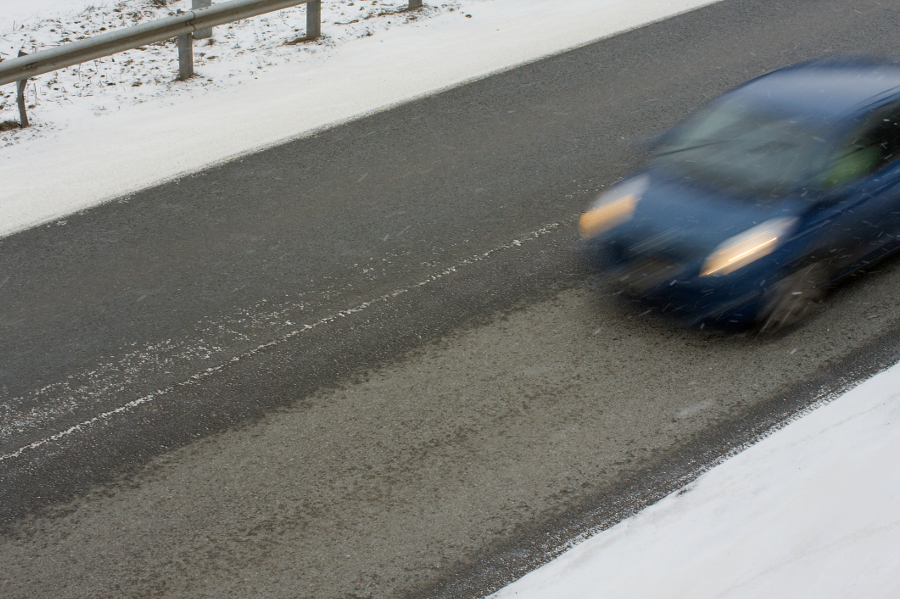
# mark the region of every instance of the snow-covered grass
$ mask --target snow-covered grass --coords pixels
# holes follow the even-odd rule
[[[43,75],[29,81],[25,97],[32,128],[5,133],[0,140],[1,148],[44,134],[72,116],[73,109],[82,118],[124,108],[154,98],[211,91],[245,82],[257,73],[327,49],[350,40],[374,35],[389,28],[457,9],[459,2],[433,3],[421,10],[407,11],[408,0],[328,0],[322,4],[323,37],[314,41],[306,41],[306,7],[302,5],[221,26],[213,38],[195,41],[194,62],[200,76],[186,83],[173,80],[177,67],[177,47],[174,39],[149,45]],[[79,0],[44,0],[34,5],[17,0],[0,0],[0,10],[6,11],[9,4],[17,7],[0,18],[0,60],[15,57],[21,49],[28,54],[111,31],[175,15],[177,10],[190,10],[192,0],[102,0],[92,4]],[[0,123],[18,122],[15,85],[0,87]]]
[[[895,461],[900,454],[900,368],[899,364],[792,423],[698,478],[695,482],[627,520],[577,546],[550,563],[491,596],[495,599],[630,597],[677,598],[844,598],[892,599],[900,596],[900,472]]]

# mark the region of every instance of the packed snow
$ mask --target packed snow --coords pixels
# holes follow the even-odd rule
[[[900,515],[897,509],[900,493],[900,471],[895,463],[900,453],[900,365],[895,366],[794,422],[701,476],[691,485],[579,545],[490,597],[499,599],[634,597],[710,599],[826,597],[859,597],[892,599],[900,595]]]

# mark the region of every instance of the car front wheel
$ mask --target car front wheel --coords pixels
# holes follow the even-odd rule
[[[827,270],[822,263],[813,263],[797,269],[771,286],[766,293],[763,306],[757,321],[760,327],[760,332],[774,333],[782,331],[792,326],[807,316],[822,299],[825,294],[825,285],[827,281]]]

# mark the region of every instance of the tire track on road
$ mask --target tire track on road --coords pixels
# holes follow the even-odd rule
[[[131,401],[119,407],[104,412],[76,424],[66,429],[23,446],[11,452],[0,454],[0,463],[21,456],[26,452],[60,440],[101,422],[107,421],[113,416],[129,412],[134,408],[151,402],[181,387],[195,384],[217,373],[228,365],[250,358],[265,350],[276,348],[280,344],[304,333],[346,317],[363,312],[377,304],[387,302],[414,289],[423,287],[452,275],[460,269],[486,260],[498,253],[521,247],[523,243],[535,240],[555,230],[563,224],[571,225],[577,216],[572,216],[568,220],[549,224],[490,250],[463,260],[408,287],[396,290],[353,307],[324,317],[314,322],[292,330],[276,339],[260,345],[248,351],[232,357],[228,361],[193,374],[187,379]],[[47,406],[39,417],[32,414],[16,416],[8,405],[4,405],[4,423],[0,430],[0,439],[9,436],[11,430],[21,434],[24,427],[37,428],[45,426],[45,422],[57,414],[68,413],[73,410],[65,399],[56,403],[63,407]],[[101,382],[105,394],[120,394],[127,391],[124,387],[112,390]],[[268,316],[261,321],[270,320],[272,316]]]

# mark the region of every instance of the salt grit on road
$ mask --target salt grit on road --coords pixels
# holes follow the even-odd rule
[[[897,500],[900,495],[900,365],[895,365],[830,403],[797,420],[710,471],[684,489],[582,543],[494,595],[492,599],[633,597],[676,598],[827,598],[860,597],[889,599],[900,596],[900,517]]]
[[[123,67],[106,58],[54,76],[71,81],[65,96],[53,88],[53,73],[32,80],[34,131],[6,131],[0,137],[0,235],[7,235],[78,211],[178,175],[327,126],[683,12],[712,3],[717,0],[518,0],[455,0],[429,2],[417,18],[380,8],[385,14],[368,19],[350,19],[350,0],[323,1],[323,33],[327,38],[316,44],[284,45],[298,35],[296,24],[305,23],[304,8],[291,9],[293,17],[273,13],[236,27],[247,32],[217,28],[215,51],[196,43],[197,77],[187,82],[173,82],[177,57],[174,45],[146,47],[142,56],[116,54]],[[98,1],[90,11],[85,0],[41,0],[33,6],[43,16],[27,18],[21,0],[0,0],[0,43],[7,58],[23,44],[28,52],[51,43],[62,25],[80,20],[77,31],[99,32],[99,23],[117,24],[123,10],[130,16],[151,8],[150,0]],[[17,118],[13,84],[0,87],[3,119]],[[167,61],[170,80],[159,82],[159,61]],[[168,1],[166,11],[189,7],[189,0]],[[140,63],[133,76],[145,83],[134,89],[127,70]],[[406,1],[378,2],[378,7],[402,7]],[[198,55],[218,53],[221,46],[225,52],[212,61]],[[371,15],[373,2],[355,2],[352,11],[367,5]],[[76,97],[74,85],[89,86]],[[45,21],[56,18],[60,27]],[[35,33],[22,39],[22,31]]]

